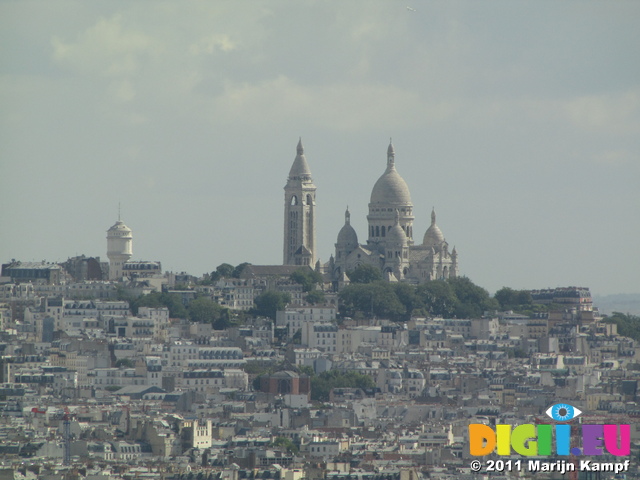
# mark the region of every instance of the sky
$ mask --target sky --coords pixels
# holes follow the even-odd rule
[[[504,286],[519,289],[585,285],[595,294],[640,293],[640,66],[640,1],[518,1],[336,0],[36,1],[0,0],[0,261],[62,261],[79,254],[106,258],[106,230],[120,217],[133,231],[133,260],[160,260],[165,270],[202,275],[222,263],[282,264],[284,186],[301,136],[316,187],[318,257],[328,262],[348,204],[360,242],[366,242],[366,218],[371,188],[386,168],[386,148],[393,137],[397,169],[409,186],[415,213],[414,236],[419,242],[429,225],[432,206],[448,243],[459,251],[460,273],[492,293]]]

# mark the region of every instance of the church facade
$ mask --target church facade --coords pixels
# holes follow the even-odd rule
[[[367,217],[368,227],[366,244],[360,244],[355,229],[351,226],[349,210],[345,211],[345,222],[338,234],[334,254],[321,269],[335,281],[346,280],[345,274],[361,265],[370,265],[380,269],[386,279],[390,281],[404,281],[412,283],[423,283],[431,280],[458,277],[458,256],[455,246],[450,252],[449,245],[437,224],[435,210],[431,211],[431,224],[419,244],[415,244],[413,231],[414,211],[408,186],[396,169],[394,148],[390,142],[387,152],[386,170],[373,186]],[[284,264],[313,266],[317,259],[315,229],[316,188],[312,181],[309,166],[304,155],[304,150],[300,141],[297,148],[297,155],[292,166],[285,189],[285,213]]]

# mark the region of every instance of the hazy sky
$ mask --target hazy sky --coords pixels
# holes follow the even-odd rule
[[[503,286],[533,288],[581,285],[599,294],[640,292],[640,1],[420,1],[416,0],[284,1],[0,1],[0,259],[63,261],[77,254],[106,258],[106,230],[117,220],[120,201],[123,221],[134,231],[134,260],[161,260],[165,269],[201,275],[222,263],[280,264],[282,260],[284,186],[300,135],[317,188],[317,223],[320,260],[328,261],[348,205],[361,242],[366,241],[366,217],[371,188],[385,168],[388,139],[393,136],[397,169],[410,186],[415,215],[414,234],[419,242],[429,224],[432,205],[448,243],[458,249],[461,273],[492,292]]]

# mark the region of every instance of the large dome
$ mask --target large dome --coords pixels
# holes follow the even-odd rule
[[[371,194],[370,203],[375,204],[407,205],[411,204],[409,188],[404,180],[395,169],[395,155],[392,144],[390,144],[387,152],[388,156],[387,168],[383,175],[378,179],[374,186]]]
[[[407,184],[394,168],[387,168],[384,174],[378,180],[374,186],[371,194],[370,203],[391,204],[411,204],[410,193]]]

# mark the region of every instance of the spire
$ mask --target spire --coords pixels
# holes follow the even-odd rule
[[[295,158],[292,166],[289,173],[289,179],[296,179],[305,178],[305,180],[311,180],[311,173],[308,164],[304,155],[304,148],[300,137],[296,148],[297,154]]]
[[[389,167],[394,167],[395,161],[395,153],[391,138],[390,137],[390,142],[387,150],[388,166]]]
[[[434,207],[432,207],[431,218],[431,224],[434,225],[435,225],[436,221],[436,215]]]
[[[345,212],[345,224],[349,225],[350,223],[350,214],[348,206]]]

